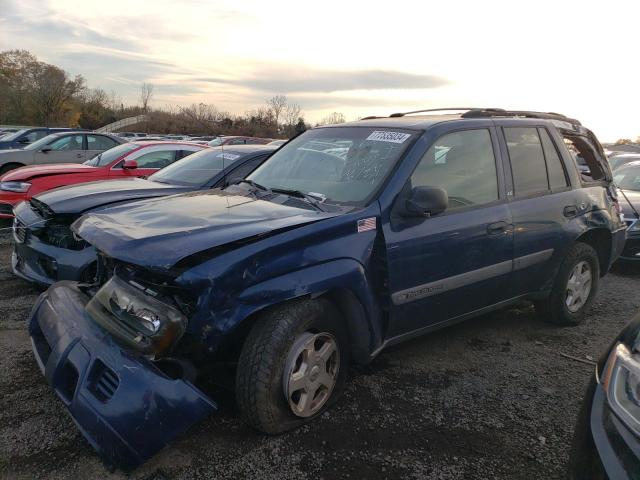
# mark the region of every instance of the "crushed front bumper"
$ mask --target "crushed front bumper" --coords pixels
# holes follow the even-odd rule
[[[89,298],[71,282],[58,282],[41,295],[32,309],[29,327],[32,344],[37,362],[48,382],[65,405],[76,424],[88,441],[107,462],[128,471],[142,463],[168,444],[176,436],[217,409],[217,405],[188,381],[170,378],[158,369],[148,360],[125,350],[108,334],[86,316],[84,308]]]

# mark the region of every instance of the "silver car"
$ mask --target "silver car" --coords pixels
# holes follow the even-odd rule
[[[115,146],[126,142],[126,140],[112,135],[87,132],[79,132],[75,131],[52,134],[32,143],[23,149],[0,150],[0,176],[13,169],[28,165],[62,163],[81,163],[92,158],[96,155]]]

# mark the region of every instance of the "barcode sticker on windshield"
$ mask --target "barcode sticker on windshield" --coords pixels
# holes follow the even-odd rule
[[[373,131],[367,138],[367,140],[379,141],[395,143],[403,143],[412,135],[405,133],[391,131]]]
[[[221,158],[225,159],[223,160],[228,160],[233,161],[239,158],[241,156],[240,155],[228,153],[221,153],[217,155],[216,156],[216,157]]]

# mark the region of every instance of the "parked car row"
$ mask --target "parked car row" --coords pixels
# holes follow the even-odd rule
[[[106,461],[125,469],[134,468],[192,425],[218,408],[205,382],[213,364],[222,361],[236,365],[235,397],[244,420],[260,432],[279,433],[313,421],[335,402],[344,385],[349,363],[367,364],[390,345],[525,299],[533,301],[543,320],[561,325],[578,325],[594,299],[600,280],[622,253],[630,226],[624,201],[638,184],[632,165],[616,171],[618,189],[601,145],[590,131],[565,115],[473,108],[456,114],[433,111],[413,112],[312,129],[281,146],[221,144],[192,153],[144,179],[130,178],[78,184],[27,196],[15,208],[13,269],[19,276],[50,286],[32,309],[29,329],[38,365],[86,437]],[[106,151],[91,164],[62,174],[80,180],[87,169],[104,178],[125,177],[126,162],[137,162],[150,146],[133,141]],[[12,182],[39,186],[37,177],[17,177]]]

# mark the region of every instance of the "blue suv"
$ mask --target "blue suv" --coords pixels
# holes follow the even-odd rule
[[[533,301],[544,320],[563,325],[579,324],[595,295],[599,281],[619,255],[625,241],[625,228],[607,160],[596,137],[577,121],[558,114],[471,108],[455,112],[419,111],[312,129],[289,141],[243,181],[222,190],[197,192],[117,206],[79,218],[72,226],[73,234],[95,246],[99,258],[96,278],[90,283],[58,282],[41,295],[31,314],[30,332],[39,366],[89,441],[108,461],[128,469],[147,459],[179,433],[218,408],[207,387],[212,364],[234,361],[236,401],[246,422],[261,432],[276,434],[312,421],[334,402],[345,383],[349,363],[367,364],[387,346],[526,299]],[[579,157],[590,169],[581,172],[576,165]]]

